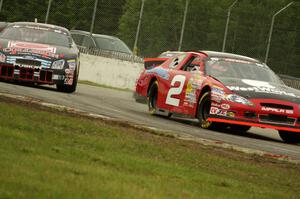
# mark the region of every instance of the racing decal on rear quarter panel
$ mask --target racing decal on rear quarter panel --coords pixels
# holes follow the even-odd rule
[[[167,70],[160,68],[157,67],[149,70],[147,70],[144,72],[147,74],[155,74],[166,80],[170,79],[169,78],[169,74]]]

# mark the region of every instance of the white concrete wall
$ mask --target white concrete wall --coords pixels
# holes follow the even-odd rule
[[[87,80],[96,83],[108,86],[127,89],[134,90],[135,86],[136,79],[138,78],[144,67],[142,63],[138,63],[109,58],[104,57],[85,54],[82,53],[80,59],[80,67],[79,80]]]

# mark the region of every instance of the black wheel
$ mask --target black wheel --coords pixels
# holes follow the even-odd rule
[[[158,82],[156,81],[154,81],[151,85],[148,92],[147,99],[148,109],[149,107],[149,113],[153,115],[155,114],[157,110],[157,105],[156,107],[157,102],[158,90]]]
[[[223,129],[227,127],[227,124],[221,123],[212,122],[207,120],[209,116],[210,112],[211,105],[211,101],[210,92],[207,92],[203,94],[199,101],[198,110],[198,116],[197,116],[201,127],[205,129],[220,130],[225,130]]]
[[[230,125],[230,129],[236,132],[244,133],[248,131],[251,127],[251,126],[242,125],[232,124]]]
[[[280,130],[278,131],[281,138],[281,139],[287,143],[300,143],[300,133],[285,131]]]
[[[77,72],[75,70],[74,74],[73,81],[72,85],[57,84],[56,86],[58,91],[69,93],[75,92],[77,86],[78,76]]]

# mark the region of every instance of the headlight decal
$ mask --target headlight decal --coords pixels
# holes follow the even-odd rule
[[[254,104],[250,101],[243,97],[235,94],[230,94],[226,96],[226,100],[233,102],[242,104],[250,106],[254,106]]]
[[[57,60],[53,62],[51,68],[54,69],[59,69],[60,70],[64,68],[65,60],[61,59],[62,60]]]

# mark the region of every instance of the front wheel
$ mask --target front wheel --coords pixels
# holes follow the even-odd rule
[[[209,121],[208,120],[210,114],[211,102],[210,92],[205,92],[207,93],[204,93],[199,101],[198,108],[198,112],[197,116],[201,127],[205,129],[220,130],[226,128],[227,124],[222,123],[218,123]]]
[[[281,139],[287,143],[300,143],[300,133],[286,131],[280,130],[278,131],[281,138]]]

